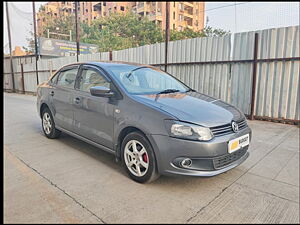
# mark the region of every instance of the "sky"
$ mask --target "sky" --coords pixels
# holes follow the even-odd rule
[[[229,31],[233,33],[251,31],[271,28],[292,26],[299,25],[299,14],[300,2],[288,2],[283,2],[206,2],[205,7],[205,23],[214,28],[220,28]],[[9,10],[11,25],[12,46],[23,46],[27,45],[26,37],[28,37],[29,30],[34,28],[31,25],[33,20],[32,13],[32,2],[12,2],[14,7],[9,6]],[[4,7],[4,42],[3,44],[5,52],[8,52],[8,40],[6,16],[6,12]],[[37,11],[41,5],[47,2],[35,2],[36,10]]]

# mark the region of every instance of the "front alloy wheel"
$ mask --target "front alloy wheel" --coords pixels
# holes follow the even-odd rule
[[[127,135],[122,142],[121,146],[122,154],[121,154],[124,167],[129,176],[135,181],[142,183],[148,183],[153,181],[159,177],[157,170],[155,155],[151,145],[146,136],[139,132],[132,132]]]
[[[147,153],[144,146],[138,141],[136,140],[132,140],[126,143],[124,154],[126,155],[124,157],[125,163],[130,172],[134,175],[138,177],[142,177],[143,176],[147,173],[149,166],[148,154]]]

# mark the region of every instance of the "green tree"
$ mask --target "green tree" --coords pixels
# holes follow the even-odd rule
[[[89,43],[98,44],[100,51],[118,50],[155,43],[163,41],[163,36],[161,31],[155,23],[151,22],[145,17],[140,18],[135,14],[130,12],[126,14],[112,14],[108,17],[100,18],[96,20],[89,27],[86,23],[82,25],[83,32],[82,41]]]
[[[29,35],[27,38],[26,36],[27,46],[22,46],[22,47],[27,54],[33,54],[35,52],[35,48],[34,35],[32,31],[29,31]]]
[[[70,34],[70,29],[72,32],[72,40],[76,40],[76,32],[74,32],[75,30],[75,17],[74,15],[70,15],[66,16],[67,15],[62,15],[57,18],[51,18],[45,17],[47,18],[45,24],[47,24],[43,27],[42,34],[43,37],[47,37],[47,30],[49,29],[50,33],[51,32],[68,35]],[[51,34],[50,38],[52,38],[64,40],[68,40],[70,39],[69,36],[64,36],[55,34]]]
[[[218,28],[213,28],[209,26],[205,26],[203,30],[203,32],[205,35],[205,37],[213,37],[211,36],[217,37],[221,37],[225,35],[230,33],[230,31],[228,31]]]
[[[198,31],[194,31],[188,28],[187,28],[182,31],[171,30],[170,35],[170,40],[172,41],[186,39],[201,37],[220,37],[230,33],[229,32],[222,29],[215,29],[209,26],[205,26],[203,30]]]
[[[131,12],[124,14],[112,14],[108,16],[94,20],[91,25],[80,22],[80,42],[99,45],[99,51],[119,50],[129,48],[162,42],[165,40],[165,32],[160,29],[154,22],[149,21],[147,17],[141,17]],[[70,30],[72,31],[72,40],[76,41],[75,22],[75,18],[74,14],[70,15],[65,15],[62,10],[58,13],[61,14],[56,18],[54,18],[50,15],[46,13],[44,7],[40,7],[39,13],[44,20],[44,24],[45,24],[40,32],[42,37],[47,37],[47,31],[65,34],[69,34]],[[207,23],[205,27],[202,31],[194,31],[190,29],[185,29],[182,31],[170,30],[170,40],[172,41],[192,38],[201,37],[209,37],[213,36],[220,37],[229,33],[230,32],[220,29],[211,28]],[[32,32],[31,33],[31,37],[27,39],[28,43],[28,47],[22,47],[29,52],[34,52],[34,44]],[[51,38],[66,40],[70,40],[68,36],[63,36],[51,34]]]
[[[70,29],[72,32],[72,40],[76,40],[75,25],[75,15],[73,14],[67,14],[62,10],[64,9],[59,9],[57,17],[55,17],[50,13],[46,13],[45,8],[45,6],[41,5],[39,9],[37,18],[39,18],[43,19],[43,25],[44,26],[40,27],[39,33],[41,37],[47,37],[47,31],[62,34],[69,35],[70,33]],[[59,39],[64,40],[70,40],[69,36],[65,36],[61,35],[51,34],[50,37],[51,38]]]

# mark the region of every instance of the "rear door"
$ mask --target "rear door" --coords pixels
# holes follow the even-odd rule
[[[57,125],[68,130],[73,131],[74,129],[74,108],[73,104],[74,98],[74,87],[76,78],[78,71],[79,65],[75,65],[73,66],[69,66],[61,70],[58,75],[57,79],[53,85],[49,93],[50,95],[50,103],[52,107],[53,111],[54,120]]]
[[[74,102],[75,112],[74,116],[75,118],[75,128],[77,133],[86,138],[102,145],[111,149],[113,149],[113,129],[114,117],[115,101],[109,98],[92,96],[90,93],[90,88],[94,86],[103,86],[111,88],[111,83],[109,79],[104,74],[100,69],[94,66],[83,65],[81,68],[77,79],[75,96],[76,102]]]

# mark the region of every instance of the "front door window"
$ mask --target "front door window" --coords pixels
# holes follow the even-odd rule
[[[82,71],[81,76],[79,79],[79,90],[87,92],[90,92],[90,88],[96,86],[103,86],[109,88],[110,88],[110,82],[109,82],[97,71],[93,69],[85,68]]]

